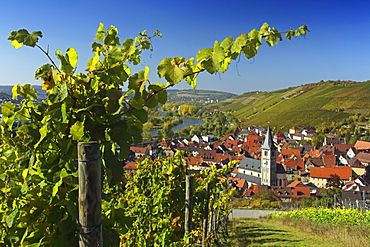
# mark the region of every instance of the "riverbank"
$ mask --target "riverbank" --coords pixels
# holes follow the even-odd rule
[[[172,131],[176,131],[180,130],[185,127],[198,124],[203,125],[204,123],[203,121],[195,118],[183,117],[182,120],[182,122],[176,125],[172,128]],[[153,129],[155,130],[151,130],[152,137],[153,136],[157,136],[158,134],[158,130],[160,129]]]

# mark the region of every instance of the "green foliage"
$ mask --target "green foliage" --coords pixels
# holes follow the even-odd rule
[[[289,211],[285,213],[273,214],[270,215],[271,218],[281,218],[288,217],[293,218],[299,220],[308,219],[320,224],[330,224],[344,226],[355,226],[363,224],[370,225],[370,216],[366,214],[363,214],[360,210],[356,209],[348,208],[339,208],[333,209],[325,208],[319,207],[321,208],[307,208],[303,210],[295,210]]]
[[[1,226],[0,243],[9,246],[77,246],[77,242],[79,227],[77,219],[77,141],[100,141],[104,179],[103,191],[108,195],[103,202],[103,221],[105,241],[106,245],[117,245],[119,235],[132,234],[139,242],[132,244],[142,246],[158,243],[160,236],[162,245],[170,242],[179,230],[176,224],[181,206],[170,208],[168,199],[176,199],[175,192],[181,198],[181,186],[173,191],[168,187],[181,182],[177,180],[158,181],[162,178],[139,172],[138,176],[144,176],[140,181],[134,181],[135,186],[151,181],[153,186],[163,193],[156,202],[152,194],[146,194],[135,201],[130,193],[124,194],[122,187],[122,168],[118,160],[127,157],[131,143],[141,142],[142,138],[143,125],[148,119],[148,110],[168,101],[166,89],[184,80],[195,88],[197,75],[205,70],[210,73],[225,72],[231,60],[235,60],[241,52],[248,58],[254,57],[263,39],[270,45],[275,45],[282,35],[265,23],[259,31],[253,30],[248,34],[243,34],[235,40],[228,38],[221,42],[215,42],[214,47],[200,51],[195,58],[188,59],[177,57],[164,59],[157,67],[157,74],[167,80],[167,84],[156,83],[150,84],[148,80],[150,70],[147,66],[143,70],[130,68],[141,63],[141,53],[145,50],[152,50],[151,39],[162,34],[156,30],[151,37],[144,31],[140,32],[138,37],[121,42],[117,27],[110,26],[107,30],[104,25],[100,24],[95,37],[96,42],[91,45],[93,55],[88,62],[84,73],[75,73],[79,54],[72,48],[68,48],[64,54],[60,49],[54,53],[59,62],[59,66],[51,59],[50,54],[37,44],[42,35],[40,31],[30,33],[23,29],[11,32],[8,38],[16,49],[23,45],[38,48],[48,57],[51,63],[42,66],[35,72],[35,78],[42,80],[42,88],[47,91],[47,98],[37,105],[33,102],[37,96],[34,89],[29,85],[17,85],[12,89],[13,97],[21,96],[25,97],[18,106],[7,101],[2,108],[3,124],[0,128],[1,139],[0,152],[1,165],[0,170]],[[219,177],[225,173],[224,169],[219,170],[212,168],[203,172],[203,178],[197,187],[198,205],[195,211],[195,222],[199,222],[202,203],[205,196],[218,194],[225,189],[224,184],[219,182]],[[152,235],[141,235],[142,231],[148,228],[135,228],[138,219],[146,217],[127,212],[129,218],[124,215],[125,207],[139,206],[144,209],[146,200],[152,204],[149,220],[157,220],[150,226],[160,231]],[[173,169],[162,169],[170,175],[183,164],[175,157],[173,161],[170,160],[146,164],[168,164]],[[295,36],[304,35],[307,30],[305,25],[294,31],[289,31],[288,40]],[[216,200],[210,207],[223,208],[228,197],[220,196],[221,200]],[[204,193],[204,183],[209,183],[211,189]],[[14,123],[17,118],[25,123],[18,127]],[[158,213],[162,210],[165,215],[160,223]],[[120,88],[127,85],[128,91],[123,94]],[[120,145],[120,152],[116,151],[115,144]],[[160,190],[158,183],[164,186]]]

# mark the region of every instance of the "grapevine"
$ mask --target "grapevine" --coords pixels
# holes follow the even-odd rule
[[[249,59],[255,56],[264,40],[269,46],[275,45],[283,39],[282,34],[288,39],[307,34],[308,28],[304,25],[295,30],[279,32],[265,22],[259,30],[255,29],[234,39],[230,37],[221,42],[215,41],[213,48],[206,48],[198,51],[195,58],[186,59],[182,57],[166,58],[156,67],[158,76],[165,79],[167,83],[149,83],[149,66],[138,72],[132,74],[132,67],[140,65],[142,52],[152,49],[152,39],[163,35],[156,30],[151,37],[144,30],[136,38],[120,41],[117,28],[111,25],[107,30],[103,24],[99,25],[92,48],[93,57],[87,62],[85,73],[77,73],[78,53],[74,48],[68,48],[64,54],[61,50],[56,50],[55,55],[59,65],[53,60],[52,55],[36,44],[43,34],[39,31],[30,33],[24,29],[11,32],[8,38],[15,48],[26,46],[40,49],[51,62],[41,66],[35,73],[35,78],[42,80],[42,88],[46,91],[47,99],[36,105],[37,95],[35,89],[29,84],[13,86],[13,98],[23,97],[19,105],[7,102],[2,105],[3,122],[0,128],[1,143],[0,148],[0,196],[1,228],[0,243],[9,246],[66,246],[66,242],[72,246],[77,246],[79,228],[77,206],[77,141],[100,141],[101,147],[104,181],[103,224],[105,245],[117,246],[120,240],[123,245],[130,245],[131,237],[139,240],[140,246],[163,243],[169,243],[172,239],[182,243],[175,235],[182,231],[181,224],[180,208],[168,206],[169,200],[182,200],[182,175],[174,173],[184,166],[180,157],[176,157],[152,162],[147,160],[141,165],[147,168],[151,166],[157,173],[147,174],[143,168],[132,179],[128,177],[127,188],[122,187],[122,166],[120,161],[126,158],[131,144],[141,142],[143,125],[148,119],[147,109],[152,109],[167,102],[167,89],[184,80],[194,88],[197,84],[197,74],[205,72],[212,74],[225,72],[229,67],[230,62],[243,54]],[[203,183],[207,180],[212,186],[208,194],[218,194],[226,188],[218,179],[224,170],[218,171],[212,168],[198,185],[197,192],[198,203],[195,207],[195,223],[201,219],[200,207],[204,198]],[[162,195],[152,194],[136,198],[132,194],[140,180],[158,186],[162,183],[163,176],[173,177],[163,185]],[[136,214],[134,205],[144,205],[150,199],[154,206],[151,213],[153,217],[146,219]],[[145,228],[140,224],[153,219],[150,234],[140,235]],[[221,196],[210,206],[215,207],[223,206],[228,196]],[[174,168],[165,175],[157,170],[166,165]],[[164,216],[161,222],[156,215],[162,211]],[[127,86],[128,90],[122,93],[122,86]],[[196,234],[200,227],[197,226],[192,234]],[[18,128],[16,120],[23,122]]]

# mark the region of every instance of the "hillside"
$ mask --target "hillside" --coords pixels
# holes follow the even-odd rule
[[[210,90],[185,89],[184,90],[170,89],[166,92],[168,92],[168,102],[176,102],[183,101],[188,102],[195,101],[200,102],[206,104],[218,102],[226,100],[232,97],[236,96],[236,94],[218,91]],[[39,99],[45,99],[46,97],[45,91],[41,89],[41,85],[32,85],[36,90]],[[0,91],[9,95],[12,95],[11,89],[12,91],[13,86],[8,85],[4,86],[0,85]]]
[[[206,103],[213,103],[223,101],[235,96],[237,95],[235,94],[218,91],[206,90],[188,89],[178,90],[174,89],[170,89],[166,92],[168,92],[168,102],[174,102],[185,101],[187,102],[192,101],[196,101]]]
[[[317,126],[325,122],[338,122],[347,117],[358,113],[370,115],[370,81],[362,82],[359,83],[350,81],[330,81],[322,82],[315,83],[269,92],[249,92],[215,104],[221,111],[227,112],[231,112],[239,119],[243,122],[243,126],[253,125],[259,125],[266,126],[269,122],[271,126],[281,127],[286,130],[292,126]]]

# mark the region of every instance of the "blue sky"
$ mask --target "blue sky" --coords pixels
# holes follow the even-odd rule
[[[258,28],[265,22],[281,31],[297,28],[303,24],[307,24],[311,31],[308,35],[291,41],[285,40],[272,48],[264,44],[255,58],[250,60],[243,58],[237,63],[233,62],[226,73],[217,75],[201,74],[198,78],[198,88],[225,91],[239,94],[249,91],[270,91],[325,80],[345,80],[364,81],[370,79],[370,1],[347,0],[273,1],[251,1],[247,0],[209,1],[145,1],[141,0],[131,1],[94,1],[58,1],[50,0],[22,1],[1,1],[0,9],[0,85],[11,85],[22,83],[41,84],[33,79],[34,71],[49,60],[40,51],[27,47],[23,47],[17,50],[12,47],[7,39],[10,31],[24,28],[30,31],[41,30],[44,36],[39,44],[46,49],[48,45],[51,54],[57,49],[64,51],[69,47],[75,48],[79,54],[78,68],[82,71],[91,55],[91,44],[100,21],[107,26],[114,25],[119,29],[121,40],[134,37],[144,29],[150,33],[158,29],[163,33],[163,37],[154,40],[154,51],[143,56],[142,66],[151,66],[151,82],[164,82],[157,78],[155,69],[157,64],[166,57],[183,56],[187,58],[195,56],[198,50],[212,46],[215,39],[220,41],[229,36],[236,37],[253,29]],[[184,81],[177,88],[191,88]]]

